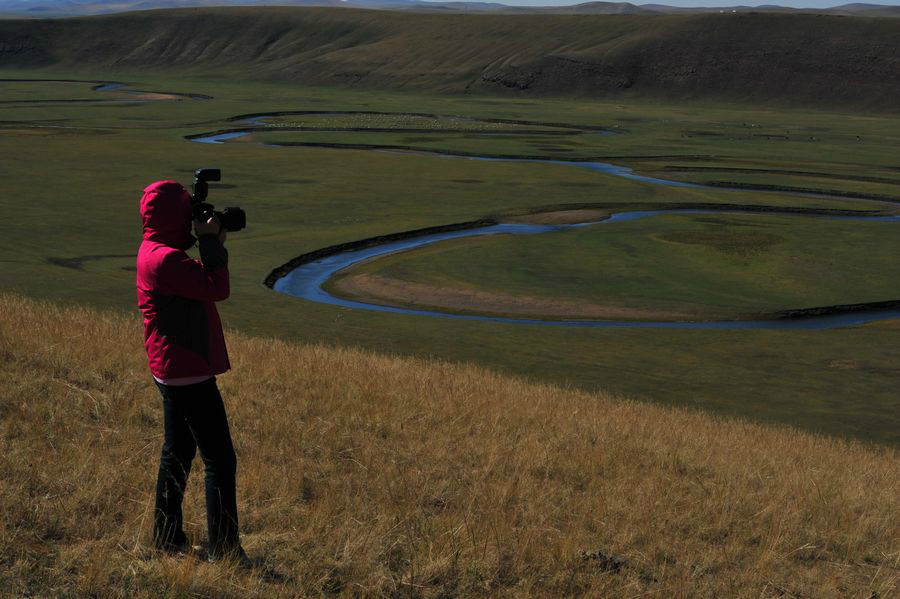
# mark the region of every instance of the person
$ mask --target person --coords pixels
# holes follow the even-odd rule
[[[137,299],[143,318],[149,367],[163,400],[164,437],[157,479],[154,516],[153,543],[157,549],[172,553],[189,552],[193,549],[183,529],[182,503],[192,461],[198,448],[205,467],[205,491],[210,561],[237,559],[243,564],[249,561],[240,544],[236,500],[236,460],[224,404],[215,377],[230,369],[222,326],[215,304],[230,297],[228,255],[224,246],[225,233],[215,216],[203,222],[193,219],[190,195],[181,184],[168,180],[155,182],[146,188],[139,203],[144,235],[137,257]],[[201,260],[194,260],[185,252],[197,242]]]

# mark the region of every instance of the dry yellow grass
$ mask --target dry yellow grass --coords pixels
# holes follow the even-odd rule
[[[228,335],[235,371],[220,378],[239,455],[238,491],[244,544],[251,554],[264,556],[274,573],[246,573],[185,558],[155,556],[147,547],[153,487],[162,433],[160,400],[147,372],[138,318],[50,306],[6,295],[0,300],[0,594],[37,596],[254,597],[356,596],[427,597],[856,597],[900,597],[900,465],[896,449],[872,447],[615,398],[526,383],[469,366],[399,358]],[[200,466],[192,476],[185,508],[190,536],[205,538]]]

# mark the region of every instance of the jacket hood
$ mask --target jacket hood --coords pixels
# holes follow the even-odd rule
[[[186,249],[192,246],[196,240],[191,233],[192,213],[189,193],[179,182],[168,180],[156,182],[145,188],[140,203],[140,210],[143,226],[143,238],[180,249]]]

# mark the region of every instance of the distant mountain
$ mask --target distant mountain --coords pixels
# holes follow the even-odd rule
[[[51,16],[55,17],[86,16],[157,9],[192,8],[226,6],[255,6],[274,5],[319,7],[352,5],[356,7],[381,7],[391,4],[399,6],[413,4],[412,0],[350,0],[346,2],[339,0],[276,0],[272,1],[258,0],[0,0],[0,14],[38,17]]]
[[[510,7],[499,3],[454,1],[446,2],[424,1],[415,1],[402,4],[392,4],[385,8],[392,9],[425,11],[448,12],[485,12],[500,11]]]
[[[635,4],[628,2],[611,2],[595,1],[565,6],[525,7],[492,2],[405,0],[0,0],[0,17],[56,17],[85,16],[155,9],[190,8],[224,6],[285,6],[308,7],[337,7],[446,13],[493,13],[596,14],[601,15],[624,14],[773,12],[789,13],[802,12],[856,16],[883,17],[900,17],[900,6],[860,3],[853,3],[827,9],[799,9],[770,5],[726,7],[677,7],[660,4]]]
[[[630,14],[654,12],[641,6],[626,2],[610,2],[594,1],[569,6],[529,7],[507,7],[508,10],[514,10],[524,12],[548,12],[558,14]]]
[[[827,11],[833,14],[842,14],[866,16],[889,16],[896,17],[900,16],[900,6],[893,6],[873,4],[853,3],[832,8]]]

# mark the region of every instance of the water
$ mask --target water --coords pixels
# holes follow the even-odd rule
[[[198,143],[217,144],[222,144],[226,140],[242,137],[248,134],[248,131],[238,131],[234,132],[223,133],[195,138],[190,139]]]
[[[569,225],[548,225],[502,224],[458,231],[446,232],[387,243],[358,250],[341,252],[300,266],[275,282],[274,289],[279,292],[311,301],[348,308],[390,313],[523,325],[590,328],[609,328],[613,327],[687,329],[761,329],[806,330],[835,328],[862,324],[876,320],[900,317],[900,310],[862,312],[796,319],[705,321],[690,322],[644,321],[548,320],[468,315],[429,310],[422,310],[374,304],[351,300],[332,295],[323,289],[323,285],[337,272],[363,261],[452,239],[496,234],[533,235],[591,226],[606,225],[669,214],[723,214],[723,211],[701,210],[654,210],[617,213],[602,221]],[[815,218],[831,218],[900,223],[900,216],[819,216]]]
[[[125,87],[125,83],[107,83],[94,88],[94,91],[113,91]]]
[[[590,169],[599,172],[638,181],[675,187],[705,189],[713,189],[713,187],[672,180],[644,176],[635,174],[631,168],[610,163],[556,160],[527,159],[460,156],[434,152],[439,155],[450,158],[464,158],[472,160],[503,162],[520,162],[564,165]],[[190,140],[200,143],[221,144],[228,140],[239,138],[251,134],[251,129],[214,134],[194,138]],[[261,124],[265,116],[259,116],[241,121],[252,124]],[[261,144],[276,146],[278,144]]]
[[[526,319],[472,315],[380,305],[340,298],[325,291],[322,286],[337,272],[363,261],[452,239],[497,234],[532,235],[583,227],[624,222],[666,214],[721,214],[725,211],[699,210],[649,210],[617,213],[602,221],[569,225],[547,225],[503,224],[423,236],[353,251],[346,251],[301,265],[275,282],[274,291],[316,302],[347,308],[390,313],[521,325],[590,328],[614,328],[717,329],[721,330],[754,329],[803,330],[827,329],[858,325],[873,321],[900,317],[900,310],[867,311],[794,319],[702,321],[691,322],[647,321],[554,320]],[[530,159],[516,159],[461,156],[468,159],[485,161],[545,163],[578,167],[642,182],[674,187],[704,189],[724,189],[679,181],[636,175],[631,168],[609,163]],[[195,142],[217,144],[249,134],[249,129],[192,138]],[[900,222],[900,216],[838,216],[804,215],[825,218],[886,222]],[[256,116],[242,122],[255,125],[261,125],[266,116]],[[764,212],[755,210],[745,212],[755,214],[790,214],[776,211]],[[460,158],[452,155],[440,154],[447,157]]]
[[[675,187],[702,189],[713,189],[710,186],[644,176],[635,174],[631,168],[610,163],[555,160],[525,159],[494,158],[486,157],[469,157],[470,159],[484,161],[521,162],[553,164],[573,166],[587,169],[632,180]]]

